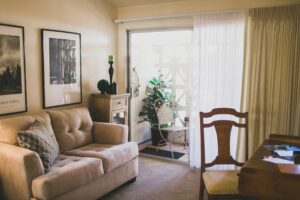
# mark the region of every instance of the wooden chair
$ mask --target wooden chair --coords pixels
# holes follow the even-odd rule
[[[199,199],[202,200],[204,193],[204,188],[206,189],[209,199],[214,199],[220,196],[228,198],[229,197],[241,197],[238,193],[238,170],[206,170],[206,168],[221,164],[228,165],[233,165],[241,167],[244,163],[239,162],[234,159],[230,154],[230,144],[231,130],[233,126],[245,129],[245,159],[248,160],[248,113],[240,113],[233,109],[229,108],[217,108],[208,113],[200,112],[201,151],[201,178]],[[214,127],[216,131],[218,151],[216,158],[210,163],[206,163],[205,158],[204,129],[210,127]],[[217,115],[220,116],[227,115],[234,116],[238,118],[238,122],[230,120],[215,120],[209,123],[205,123],[204,119],[210,118]],[[244,123],[240,122],[244,119]]]

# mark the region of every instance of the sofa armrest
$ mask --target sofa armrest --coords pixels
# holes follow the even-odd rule
[[[116,124],[108,123],[97,122],[93,122],[93,131],[92,129],[94,141],[101,144],[119,144],[126,143],[128,140],[128,127],[125,125]]]
[[[39,176],[44,174],[44,169],[41,161],[37,153],[34,152],[27,149],[12,145],[3,143],[0,143],[0,180],[1,190],[0,194],[3,195],[0,199],[6,199],[10,200],[14,199],[23,200],[29,200],[32,196],[31,186],[32,180]]]

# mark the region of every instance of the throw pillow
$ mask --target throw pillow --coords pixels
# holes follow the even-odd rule
[[[49,170],[55,160],[58,156],[59,152],[59,147],[54,134],[48,131],[48,130],[40,121],[36,120],[35,120],[28,130],[24,131],[20,131],[17,135],[17,140],[20,146],[36,152],[40,157],[44,167],[45,171],[45,174]]]

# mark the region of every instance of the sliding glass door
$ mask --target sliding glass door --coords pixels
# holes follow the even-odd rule
[[[188,99],[187,90],[187,84],[188,77],[187,70],[191,54],[192,30],[190,29],[173,29],[171,30],[156,30],[134,31],[129,31],[129,65],[128,67],[130,88],[132,95],[130,110],[130,120],[131,140],[140,144],[145,143],[152,145],[151,128],[149,122],[140,122],[143,118],[138,114],[141,112],[144,105],[143,99],[147,98],[147,87],[152,87],[150,81],[154,78],[159,79],[159,75],[163,81],[168,81],[170,86],[166,89],[169,94],[173,94],[175,96],[175,100],[179,105],[176,109],[176,126],[184,126],[184,119],[186,115]],[[183,141],[179,140],[177,144],[178,148],[178,151],[187,152],[187,148],[183,146]],[[188,161],[188,155],[185,155],[181,157]]]

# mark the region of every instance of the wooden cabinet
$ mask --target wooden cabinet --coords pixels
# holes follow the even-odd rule
[[[104,122],[115,123],[120,124],[124,124],[128,125],[128,116],[129,94],[125,93],[127,94],[108,95],[96,94],[91,94],[90,101],[90,111],[93,121]]]

